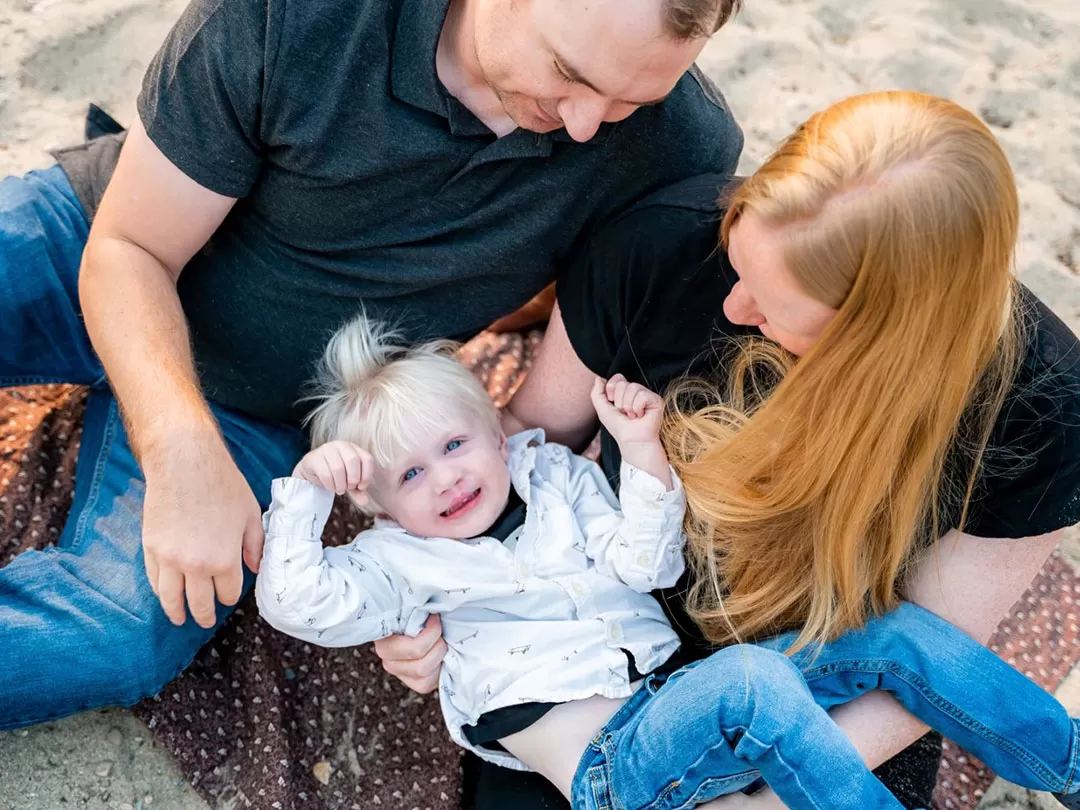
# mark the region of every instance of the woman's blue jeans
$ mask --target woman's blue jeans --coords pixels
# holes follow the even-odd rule
[[[889,692],[913,714],[974,754],[1005,779],[1026,787],[1060,793],[1076,792],[1079,727],[1055,698],[959,630],[923,608],[907,604],[826,645],[784,656],[795,634],[784,635],[760,645],[733,645],[678,671],[666,679],[650,677],[593,740],[582,758],[573,784],[574,810],[672,810],[691,807],[746,787],[761,776],[789,808],[801,810],[901,810],[902,806],[864,765],[856,750],[825,712],[875,688]]]
[[[0,181],[0,387],[62,382],[86,385],[90,388],[77,466],[74,499],[70,515],[55,548],[23,553],[0,571],[0,730],[31,724],[106,705],[128,705],[155,693],[185,668],[214,631],[201,628],[190,619],[181,627],[173,626],[162,611],[144,573],[141,532],[144,481],[125,434],[116,403],[84,328],[77,294],[78,268],[90,225],[61,168],[54,168]],[[265,509],[272,478],[287,475],[305,448],[304,435],[292,427],[267,423],[215,406],[214,411],[233,457]],[[218,605],[219,626],[230,610]]]

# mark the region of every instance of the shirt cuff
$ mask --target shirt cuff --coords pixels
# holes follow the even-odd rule
[[[644,501],[658,504],[666,508],[675,505],[682,505],[686,499],[681,481],[672,467],[668,466],[672,486],[670,490],[656,477],[622,459],[620,469],[620,488],[629,492]]]
[[[334,501],[334,493],[299,477],[277,478],[271,484],[271,504],[264,516],[264,530],[268,532],[289,530],[290,534],[296,534],[296,529],[301,529],[304,536],[314,540],[320,539],[323,528],[328,520]]]

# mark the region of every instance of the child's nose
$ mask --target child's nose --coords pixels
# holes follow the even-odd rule
[[[460,475],[456,467],[451,464],[439,464],[435,471],[434,479],[437,488],[440,493],[445,492],[451,489],[457,484],[460,479]]]

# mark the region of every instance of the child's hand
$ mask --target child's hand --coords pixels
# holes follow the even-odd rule
[[[616,374],[606,382],[597,376],[591,394],[592,402],[601,422],[618,444],[624,461],[654,476],[670,491],[672,483],[667,457],[659,438],[659,430],[663,415],[663,402],[660,396],[641,385],[628,382],[622,374]]]
[[[639,384],[628,382],[622,374],[617,374],[605,382],[597,376],[591,393],[593,405],[601,422],[622,449],[628,445],[657,443],[663,411],[663,402],[660,396]]]
[[[357,503],[362,505],[369,501],[365,491],[369,484],[374,463],[370,454],[356,445],[346,441],[333,441],[320,446],[307,453],[299,462],[292,473],[293,477],[301,478],[338,494],[348,493],[353,496]]]

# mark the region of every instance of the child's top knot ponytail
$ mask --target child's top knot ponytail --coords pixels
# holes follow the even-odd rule
[[[421,435],[443,428],[449,414],[465,412],[479,416],[492,430],[499,431],[497,411],[480,382],[451,356],[458,345],[451,341],[437,340],[409,346],[398,328],[367,317],[363,312],[337,331],[327,345],[305,400],[316,404],[304,423],[310,430],[313,447],[335,440],[348,440],[371,452],[379,464],[387,464],[396,452],[413,444]]]

